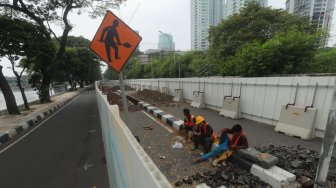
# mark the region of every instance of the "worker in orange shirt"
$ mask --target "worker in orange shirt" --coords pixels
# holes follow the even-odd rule
[[[216,138],[213,129],[205,120],[202,116],[197,116],[196,119],[196,126],[194,130],[194,147],[192,150],[200,149],[199,148],[199,144],[203,144],[204,148],[204,154],[209,153],[207,152],[211,151],[211,147],[214,142]]]

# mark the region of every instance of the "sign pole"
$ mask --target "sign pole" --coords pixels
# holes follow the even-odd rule
[[[129,126],[129,121],[128,108],[125,92],[124,81],[123,76],[123,72],[121,71],[119,75],[119,79],[121,92],[122,100],[125,112],[126,118],[125,117],[126,121],[126,125]]]
[[[332,156],[334,145],[336,134],[336,83],[334,83],[333,91],[333,95],[331,103],[331,107],[329,111],[328,119],[324,137],[322,145],[320,157],[318,165],[317,173],[316,174],[314,187],[316,188],[327,187],[326,179],[328,174],[330,162]]]

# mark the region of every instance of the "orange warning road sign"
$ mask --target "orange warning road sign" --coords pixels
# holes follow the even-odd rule
[[[140,42],[142,38],[126,24],[120,19],[110,11],[107,12],[90,45],[90,49],[94,52],[104,61],[114,69],[115,71],[120,72],[125,64]]]

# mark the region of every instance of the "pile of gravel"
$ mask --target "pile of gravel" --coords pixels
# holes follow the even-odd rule
[[[195,180],[198,184],[205,183],[211,187],[218,187],[222,185],[229,188],[232,187],[253,188],[271,188],[270,184],[267,184],[261,180],[257,177],[243,170],[238,167],[233,166],[230,164],[225,167],[221,165],[210,170],[204,170],[203,173],[197,173],[191,176],[175,182],[175,186],[180,186],[184,184],[191,185]]]

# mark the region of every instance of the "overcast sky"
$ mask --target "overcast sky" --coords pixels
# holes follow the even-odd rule
[[[139,31],[139,33],[142,37],[142,41],[140,45],[141,52],[150,49],[157,49],[159,30],[172,35],[174,39],[176,50],[190,50],[190,0],[127,0],[127,2],[121,5],[120,9],[116,10],[111,10],[133,29]],[[91,19],[84,15],[79,15],[72,13],[69,18],[74,27],[70,34],[76,36],[82,36],[90,40],[92,39],[102,20],[102,18],[95,19]],[[268,0],[268,6],[272,6],[274,8],[285,8],[285,0]],[[3,71],[5,76],[13,76],[12,72],[6,67],[10,65],[3,60],[2,63],[4,67]],[[55,27],[54,29],[57,34],[61,35],[62,31],[60,27]],[[335,35],[335,18],[332,27],[332,35]],[[336,37],[333,37],[334,41]]]

